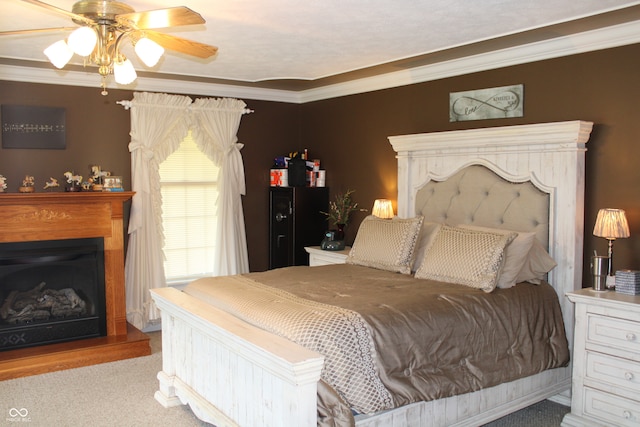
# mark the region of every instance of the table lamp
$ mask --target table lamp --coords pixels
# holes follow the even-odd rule
[[[625,215],[625,211],[621,209],[615,209],[608,208],[604,209],[600,209],[596,219],[593,234],[598,237],[602,237],[608,240],[608,255],[609,259],[608,270],[608,275],[612,277],[613,273],[612,265],[613,263],[613,241],[617,238],[628,238],[630,235],[628,223]]]
[[[386,219],[390,219],[394,217],[394,213],[391,200],[385,199],[376,199],[372,211],[373,215],[379,218]]]

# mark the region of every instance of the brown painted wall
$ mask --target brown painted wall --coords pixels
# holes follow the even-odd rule
[[[370,209],[374,199],[379,197],[396,198],[396,159],[386,137],[392,135],[567,120],[589,120],[595,123],[587,154],[587,182],[585,214],[585,260],[596,248],[600,254],[606,253],[606,240],[592,236],[591,232],[598,209],[604,207],[624,208],[627,212],[633,237],[615,242],[615,267],[620,268],[640,268],[640,184],[639,151],[640,121],[636,116],[636,99],[640,99],[640,87],[636,82],[640,61],[640,44],[510,67],[391,89],[298,105],[244,99],[255,112],[243,117],[239,133],[247,180],[247,195],[243,198],[251,270],[266,270],[268,262],[268,171],[274,156],[308,147],[311,157],[321,159],[332,193],[354,188],[356,199],[362,207]],[[112,90],[107,98],[99,95],[99,89],[18,83],[0,81],[0,104],[10,104],[62,106],[67,108],[68,133],[66,150],[30,150],[0,149],[0,173],[8,177],[13,192],[26,173],[35,175],[39,185],[51,175],[59,176],[71,167],[85,174],[90,163],[100,163],[105,169],[124,176],[126,187],[130,187],[128,142],[129,114],[114,102],[131,98],[131,92]],[[453,123],[448,122],[448,96],[450,92],[485,88],[524,83],[525,101],[524,118]],[[356,213],[353,226],[347,229],[347,240],[352,240],[364,213]]]
[[[632,235],[630,239],[619,239],[614,245],[614,268],[640,269],[640,125],[636,103],[640,96],[640,86],[637,82],[640,65],[640,44],[505,68],[398,88],[311,103],[303,106],[301,124],[306,144],[321,157],[327,169],[328,185],[333,189],[355,189],[356,200],[369,209],[376,197],[396,198],[396,161],[386,136],[472,128],[572,120],[587,120],[595,123],[586,156],[585,253],[584,269],[588,272],[588,258],[595,248],[601,254],[606,254],[607,240],[591,236],[598,209],[606,207],[626,209]],[[450,92],[487,88],[524,83],[524,118],[449,123],[448,98]],[[357,228],[355,224],[347,232],[352,239]]]
[[[107,97],[100,96],[100,88],[90,88],[10,82],[0,80],[0,104],[52,106],[65,108],[67,125],[66,150],[14,149],[0,149],[0,173],[8,179],[8,191],[16,192],[26,174],[36,176],[36,191],[40,191],[49,177],[55,177],[63,184],[63,173],[70,169],[83,176],[88,175],[90,164],[98,164],[115,175],[122,175],[125,189],[131,189],[130,156],[128,149],[130,125],[130,113],[115,102],[132,98],[132,91],[110,90]],[[268,269],[268,200],[269,170],[276,155],[296,149],[299,137],[299,105],[283,103],[258,101],[247,101],[248,107],[256,111],[243,117],[238,136],[240,142],[245,143],[242,153],[246,172],[247,195],[243,199],[250,264],[251,269],[256,271]]]

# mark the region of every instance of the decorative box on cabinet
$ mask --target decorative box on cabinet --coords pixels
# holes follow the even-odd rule
[[[597,292],[590,289],[583,289],[566,295],[575,305],[575,335],[573,361],[572,394],[571,413],[566,415],[561,426],[640,426],[640,296],[625,295],[611,291]]]
[[[309,266],[317,266],[333,264],[344,264],[351,248],[350,246],[345,247],[345,249],[337,251],[322,250],[319,246],[313,246],[311,247],[305,247],[306,252],[309,254]]]
[[[317,245],[321,242],[328,227],[326,216],[320,212],[328,212],[329,196],[329,189],[325,187],[270,187],[270,221],[269,228],[270,238],[269,269],[295,265],[307,265],[309,261],[305,246]]]

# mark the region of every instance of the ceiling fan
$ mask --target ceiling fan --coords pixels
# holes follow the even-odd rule
[[[207,58],[217,53],[217,47],[170,35],[155,31],[157,29],[206,23],[201,15],[184,6],[137,12],[130,6],[122,2],[113,0],[80,0],[73,5],[71,12],[38,0],[22,0],[22,1],[68,16],[78,27],[43,28],[0,32],[0,35],[13,35],[57,31],[72,31],[67,40],[61,40],[46,48],[44,52],[56,68],[63,68],[75,53],[85,58],[85,64],[95,64],[102,79],[102,94],[106,95],[106,77],[112,73],[117,83],[130,84],[138,77],[131,62],[120,50],[121,44],[125,39],[129,39],[133,45],[137,55],[147,66],[152,67],[157,63],[166,49],[175,51],[200,58]]]

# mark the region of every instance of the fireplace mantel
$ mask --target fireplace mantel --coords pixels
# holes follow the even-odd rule
[[[0,242],[16,242],[100,237],[104,239],[105,283],[107,337],[73,340],[67,343],[53,344],[0,352],[0,380],[7,379],[141,356],[150,354],[149,338],[126,322],[126,310],[124,281],[124,213],[123,204],[133,196],[134,192],[89,192],[71,193],[54,192],[50,193],[0,193]]]

